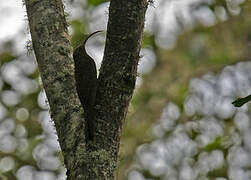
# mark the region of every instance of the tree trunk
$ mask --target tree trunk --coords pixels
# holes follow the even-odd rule
[[[43,84],[50,106],[51,117],[54,121],[67,172],[67,180],[98,179],[113,179],[116,166],[119,147],[121,130],[133,92],[135,85],[141,40],[144,23],[146,9],[148,4],[147,0],[111,0],[109,10],[109,20],[107,30],[107,37],[104,56],[98,80],[98,87],[95,105],[95,122],[96,126],[95,137],[95,141],[88,141],[85,136],[86,130],[83,115],[84,112],[80,104],[75,87],[74,70],[74,65],[72,57],[72,49],[67,30],[67,23],[65,19],[62,0],[25,0],[33,46]]]

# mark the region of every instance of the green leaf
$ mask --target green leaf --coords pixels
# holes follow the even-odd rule
[[[212,151],[217,149],[221,149],[219,150],[223,149],[222,146],[221,141],[222,143],[222,137],[216,137],[214,141],[208,144],[203,148],[201,149],[207,151],[209,151],[207,152]]]
[[[104,0],[88,0],[88,4],[95,6],[96,6],[104,2],[108,2]]]
[[[249,96],[243,98],[239,98],[236,100],[231,103],[236,107],[240,107],[245,104],[251,100],[251,95],[247,95]]]
[[[0,53],[0,62],[5,63],[5,62],[9,62],[15,59],[15,55],[14,57],[10,52],[4,52]]]
[[[72,46],[75,48],[82,43],[85,37],[84,34],[86,30],[86,27],[84,23],[78,20],[75,20],[71,21],[71,26],[73,30],[73,33],[71,41],[72,42]]]

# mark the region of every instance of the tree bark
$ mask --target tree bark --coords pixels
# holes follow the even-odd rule
[[[111,0],[109,11],[109,18],[107,30],[107,37],[104,54],[99,77],[99,83],[96,102],[96,118],[98,129],[96,136],[97,138],[96,146],[100,149],[105,149],[111,153],[115,162],[119,148],[121,129],[127,112],[128,106],[134,90],[137,73],[137,69],[143,29],[144,28],[145,14],[148,3],[146,0]]]
[[[80,104],[75,87],[74,70],[74,65],[72,57],[72,49],[68,35],[67,28],[67,24],[64,13],[63,5],[61,0],[25,0],[33,46],[44,88],[49,102],[51,117],[54,121],[67,172],[67,180],[102,179],[113,179],[116,166],[119,147],[121,129],[135,85],[141,40],[144,23],[145,13],[148,4],[147,0],[111,0],[109,10],[109,20],[107,30],[107,37],[103,62],[100,70],[99,83],[95,104],[95,122],[96,124],[95,141],[90,143],[86,143],[85,128],[83,114],[84,112]]]

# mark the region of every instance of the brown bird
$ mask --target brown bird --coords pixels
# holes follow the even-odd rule
[[[94,139],[95,124],[94,119],[94,109],[93,111],[96,96],[96,92],[98,83],[97,77],[97,73],[95,61],[87,54],[85,47],[85,45],[88,39],[93,35],[97,33],[103,31],[97,31],[92,33],[85,39],[85,40],[82,45],[81,45],[74,50],[73,56],[75,67],[76,90],[83,108],[84,108],[84,112],[87,126],[87,139],[92,140]]]

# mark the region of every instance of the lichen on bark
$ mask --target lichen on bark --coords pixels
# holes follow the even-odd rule
[[[67,180],[98,179],[113,179],[116,166],[119,147],[121,129],[125,118],[130,100],[132,96],[135,84],[143,28],[144,24],[145,13],[148,4],[147,0],[111,0],[109,10],[109,20],[107,30],[107,37],[103,62],[100,70],[99,85],[95,103],[96,141],[86,145],[85,128],[83,115],[84,111],[81,107],[75,87],[74,70],[74,65],[72,57],[72,49],[67,30],[67,24],[64,13],[63,5],[61,0],[25,0],[33,47],[38,64],[39,70],[50,107],[51,117],[54,121],[67,172]]]

